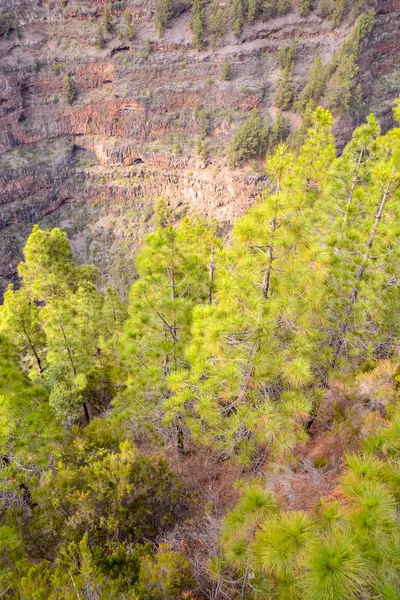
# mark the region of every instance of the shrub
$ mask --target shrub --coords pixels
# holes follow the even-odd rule
[[[62,72],[64,68],[64,64],[62,62],[58,62],[56,61],[51,65],[51,69],[54,74],[58,75]]]

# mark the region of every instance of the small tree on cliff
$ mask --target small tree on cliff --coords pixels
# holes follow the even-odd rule
[[[299,0],[299,12],[300,16],[304,17],[308,15],[312,10],[314,6],[314,1],[312,0]]]
[[[172,0],[156,0],[155,24],[156,28],[161,39],[165,30],[168,26],[172,15],[172,10],[173,6],[172,4]]]
[[[243,28],[244,22],[243,6],[241,0],[233,0],[231,9],[232,13],[232,29],[235,35],[239,37],[241,33]]]
[[[196,48],[200,50],[203,45],[203,40],[205,20],[205,0],[193,0],[192,9],[192,14],[191,27]]]
[[[215,47],[217,39],[222,37],[225,31],[226,25],[224,14],[220,5],[214,0],[211,5],[208,23],[208,28],[210,32],[212,46]]]
[[[103,13],[103,26],[106,32],[111,33],[113,29],[113,25],[110,10],[108,6],[106,6]]]
[[[274,104],[283,110],[287,110],[290,106],[292,102],[293,98],[293,73],[294,67],[293,63],[284,69],[283,69],[281,77],[278,82],[278,85],[274,100]]]
[[[78,96],[78,90],[74,80],[67,73],[64,78],[64,92],[65,100],[68,104],[72,104],[74,103]]]
[[[104,30],[102,26],[99,26],[96,33],[96,44],[99,49],[103,49],[105,47],[106,43],[104,35]]]

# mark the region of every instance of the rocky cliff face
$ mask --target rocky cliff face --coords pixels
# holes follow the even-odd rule
[[[0,40],[0,288],[14,279],[21,248],[34,222],[47,226],[59,225],[68,231],[79,258],[100,264],[104,278],[123,288],[132,278],[134,257],[143,235],[155,227],[154,206],[157,196],[164,195],[175,220],[188,212],[212,216],[226,232],[234,219],[249,207],[265,184],[261,161],[233,170],[228,168],[225,151],[234,130],[253,107],[274,115],[273,99],[279,74],[277,52],[297,39],[294,86],[301,91],[310,66],[319,53],[326,62],[351,32],[352,24],[346,21],[336,30],[314,10],[307,18],[301,18],[296,10],[281,18],[246,26],[239,40],[228,32],[213,50],[209,44],[200,52],[194,48],[191,37],[189,2],[183,3],[161,42],[153,25],[155,0],[130,0],[114,4],[113,15],[116,32],[108,37],[104,50],[96,46],[96,33],[105,2],[101,0],[48,0],[0,0],[0,10],[19,19],[22,38],[12,31],[8,38]],[[374,109],[386,128],[391,125],[391,104],[400,91],[400,0],[376,0],[376,25],[368,41],[363,44],[359,65],[365,105]],[[138,31],[133,42],[118,38],[122,4],[132,10]],[[63,87],[65,73],[73,79],[79,93],[72,106],[65,102]],[[340,144],[345,141],[356,123],[347,115],[335,125]],[[197,137],[206,129],[209,158],[199,158],[196,149]],[[232,65],[232,80],[221,81],[222,65],[228,57]],[[301,120],[293,113],[286,113],[295,128]]]

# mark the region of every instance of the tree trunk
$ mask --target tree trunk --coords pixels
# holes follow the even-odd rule
[[[388,183],[385,189],[377,212],[375,216],[374,224],[370,234],[366,249],[361,262],[359,269],[358,269],[348,305],[345,312],[346,316],[350,314],[358,296],[358,287],[364,275],[370,255],[371,251],[382,216],[389,192],[389,185]]]
[[[215,261],[213,252],[211,252],[211,256],[209,266],[208,264],[209,274],[209,289],[208,300],[208,304],[212,304],[213,300],[213,289],[215,270]]]
[[[87,426],[90,422],[90,417],[87,404],[84,400],[83,403],[83,407],[86,420],[86,421]]]
[[[334,365],[336,357],[341,354],[344,344],[344,339],[348,330],[349,322],[349,318],[352,312],[358,296],[359,290],[359,285],[362,280],[366,270],[371,251],[383,213],[389,195],[390,183],[388,183],[385,188],[376,214],[374,222],[361,263],[357,271],[353,286],[347,306],[343,313],[345,317],[340,327],[342,339],[336,344]]]
[[[268,244],[268,248],[269,262],[264,272],[262,287],[262,292],[263,298],[267,299],[270,287],[271,274],[272,268],[272,263],[274,259],[273,254],[273,246]]]

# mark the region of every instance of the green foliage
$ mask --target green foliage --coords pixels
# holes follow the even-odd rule
[[[279,16],[283,16],[289,12],[293,9],[293,1],[291,0],[278,0],[277,5],[277,12]]]
[[[247,18],[249,23],[252,24],[258,16],[259,12],[259,4],[258,0],[247,0]]]
[[[213,250],[219,243],[215,236],[213,229],[200,221],[191,223],[185,219],[178,228],[167,227],[148,237],[137,261],[137,270],[141,278],[131,287],[129,309],[130,315],[125,327],[124,350],[130,377],[127,390],[119,405],[126,406],[145,422],[154,417],[154,412],[159,413],[163,403],[170,395],[167,377],[186,366],[184,350],[189,337],[193,310],[195,305],[211,299],[213,291],[213,278],[208,266]]]
[[[192,11],[191,28],[195,45],[198,50],[202,49],[203,44],[203,40],[205,23],[205,7],[206,5],[205,0],[193,0],[192,5]]]
[[[66,234],[57,228],[50,231],[41,230],[38,225],[35,225],[28,239],[23,252],[25,261],[19,264],[19,274],[23,281],[24,287],[29,293],[34,301],[45,301],[54,296],[62,296],[69,290],[75,290],[82,281],[95,281],[97,271],[89,265],[78,267],[74,261],[71,248]]]
[[[234,134],[228,150],[230,163],[234,165],[240,164],[241,161],[260,155],[266,149],[268,138],[268,124],[266,120],[262,118],[258,110],[254,109]]]
[[[272,494],[259,487],[255,490],[259,508],[255,509],[253,503],[247,500],[255,493],[250,489],[245,491],[238,504],[224,519],[221,530],[219,565],[215,577],[226,584],[229,580],[226,576],[233,568],[235,576],[230,578],[233,584],[224,591],[241,590],[242,594],[257,593],[261,598],[274,597],[308,600],[368,598],[395,598],[400,581],[399,572],[398,544],[400,532],[399,518],[395,515],[399,504],[395,494],[397,465],[390,460],[377,459],[371,451],[361,456],[352,455],[347,458],[347,468],[341,480],[341,500],[328,499],[320,501],[316,508],[307,512],[285,511],[279,508]],[[384,424],[378,435],[395,440],[393,434],[398,425],[398,408],[390,420]],[[366,446],[374,446],[375,433],[365,441]]]
[[[167,199],[163,196],[159,196],[156,200],[154,207],[154,211],[156,219],[157,226],[163,228],[167,227],[171,224],[172,216],[170,208]]]
[[[181,494],[179,483],[169,470],[165,460],[145,458],[136,448],[126,441],[122,442],[117,450],[109,451],[99,448],[89,453],[86,440],[77,437],[67,455],[67,460],[60,460],[55,471],[46,473],[35,493],[45,517],[52,525],[53,533],[69,541],[79,541],[85,533],[89,533],[89,540],[91,547],[102,546],[105,542],[122,543],[127,540],[132,544],[155,539],[159,526],[167,527],[173,524]],[[85,501],[81,502],[83,492]]]
[[[276,93],[274,99],[274,104],[283,110],[289,109],[292,103],[294,93],[293,86],[293,74],[294,68],[293,63],[283,69],[282,74],[278,82]]]
[[[26,378],[18,364],[18,359],[16,351],[6,339],[1,335],[0,340],[0,454],[10,462],[18,460],[21,466],[30,462],[34,455],[38,465],[47,461],[50,444],[60,436],[60,430],[55,423],[48,406],[46,391],[42,386],[31,384]]]
[[[200,136],[201,137],[198,137],[196,148],[198,156],[204,161],[206,161],[208,156],[208,152],[206,140]]]
[[[167,544],[160,544],[157,552],[154,557],[148,556],[142,561],[139,579],[139,593],[142,592],[144,598],[154,600],[174,600],[183,596],[184,592],[189,590],[193,587],[194,583],[191,567],[187,560],[178,553],[171,550],[171,546]]]
[[[297,49],[297,42],[295,41],[289,46],[283,47],[279,50],[278,57],[278,63],[281,69],[283,70],[287,68],[291,67],[292,63],[294,63]]]
[[[32,373],[33,377],[35,371],[40,374],[45,370],[45,336],[40,317],[40,308],[31,299],[25,289],[15,290],[11,283],[4,295],[3,304],[0,308],[0,331],[12,340],[24,362],[28,371]]]
[[[104,49],[106,45],[106,42],[104,34],[104,30],[103,26],[100,25],[97,30],[96,33],[96,44],[99,49]]]
[[[226,81],[228,81],[232,79],[232,67],[230,59],[226,59],[223,64],[221,75],[221,80]]]
[[[316,105],[324,93],[326,88],[328,71],[323,64],[320,56],[318,54],[309,72],[306,85],[300,94],[298,100],[295,105],[296,110],[301,113],[304,113],[308,105],[312,100]]]
[[[302,154],[297,161],[284,145],[278,147],[276,153],[267,160],[267,169],[275,184],[275,191],[256,204],[249,213],[237,221],[233,233],[233,244],[219,258],[216,282],[218,303],[210,306],[199,306],[194,315],[191,340],[185,356],[192,367],[189,374],[179,372],[168,381],[175,396],[163,404],[172,416],[184,418],[195,439],[243,462],[250,462],[257,447],[266,454],[287,453],[302,433],[301,428],[288,426],[291,414],[293,426],[297,418],[304,418],[310,409],[310,398],[306,389],[313,377],[311,365],[313,350],[312,332],[303,319],[309,321],[322,300],[317,289],[319,276],[317,248],[309,237],[308,218],[312,218],[312,201],[303,203],[310,177],[323,178],[334,156],[331,140],[331,118],[321,110],[318,114]],[[276,404],[269,400],[278,392],[282,403]],[[300,275],[306,268],[310,276],[305,279]],[[324,145],[329,148],[324,152],[316,148]],[[297,183],[291,183],[296,173]],[[314,148],[311,157],[308,147]]]
[[[282,111],[279,111],[274,121],[270,130],[269,138],[268,143],[268,150],[272,151],[282,142],[286,141],[290,133],[290,124],[288,120],[283,116]]]
[[[243,27],[244,23],[244,12],[243,7],[242,0],[232,0],[231,7],[231,15],[232,29],[235,35],[239,37],[242,32]]]
[[[172,16],[172,12],[173,6],[172,0],[156,0],[155,23],[156,29],[161,39],[165,30],[168,26],[170,22]]]
[[[60,75],[62,72],[64,68],[64,64],[61,62],[55,61],[57,62],[52,63],[51,68],[52,72],[57,75]]]
[[[134,20],[133,14],[130,10],[126,9],[124,12],[124,15],[125,29],[123,33],[123,37],[129,41],[133,40],[136,34],[136,26]]]
[[[14,539],[12,531],[8,531],[4,544],[10,551],[19,552],[18,565],[12,565],[12,556],[2,553],[2,567],[8,570],[8,589],[22,589],[26,597],[59,599],[76,598],[76,593],[96,593],[96,597],[104,599],[176,597],[174,593],[192,584],[191,572],[188,563],[177,552],[171,552],[167,545],[161,545],[153,558],[152,543],[161,527],[165,531],[172,526],[182,504],[182,493],[177,479],[168,468],[166,461],[160,458],[145,457],[128,441],[120,441],[125,432],[118,432],[104,421],[92,422],[85,432],[66,442],[60,450],[57,463],[32,484],[32,494],[37,502],[31,512],[8,510],[8,520],[19,527],[21,538]],[[12,573],[16,566],[18,573],[17,579]]]
[[[299,12],[300,16],[305,17],[313,10],[314,6],[314,0],[299,0]]]
[[[317,56],[310,70],[306,85],[300,94],[295,106],[296,110],[302,113],[306,110],[308,103],[312,101],[316,104],[325,96],[325,103],[334,111],[341,115],[350,109],[357,111],[360,103],[360,91],[356,83],[356,77],[358,70],[357,63],[361,41],[371,32],[374,22],[374,9],[360,16],[350,36],[343,44],[340,50],[334,56],[330,63],[323,65],[321,57]]]
[[[223,245],[212,226],[198,219],[186,219],[173,228],[166,199],[157,199],[154,212],[161,228],[146,238],[139,253],[128,308],[111,288],[102,294],[96,287],[96,269],[76,264],[66,235],[58,229],[44,231],[34,225],[19,268],[21,288],[8,287],[0,313],[0,592],[5,598],[131,600],[189,597],[194,584],[188,561],[175,550],[193,526],[210,522],[207,503],[197,519],[176,522],[185,513],[187,498],[166,460],[157,455],[166,441],[166,456],[182,465],[182,479],[186,481],[199,456],[207,455],[206,469],[227,458],[243,466],[242,499],[222,520],[219,554],[211,561],[212,595],[230,598],[353,599],[396,599],[400,585],[399,471],[400,417],[398,404],[400,307],[399,283],[400,129],[395,127],[384,135],[371,114],[337,157],[332,134],[333,115],[321,107],[313,109],[319,86],[313,83],[306,95],[302,126],[292,137],[296,152],[280,141],[290,132],[280,111],[271,127],[255,110],[233,136],[231,150],[235,163],[268,150],[266,169],[268,185],[249,211],[236,221],[229,244]],[[327,407],[321,401],[331,380],[340,391],[354,381],[349,397],[340,398],[340,420],[332,408],[333,426],[359,431],[360,453],[347,456],[336,492],[308,510],[284,510],[264,486],[267,464],[278,471],[295,468],[312,419]],[[363,17],[328,69],[331,85],[351,64],[354,69],[360,42],[372,26],[371,12]],[[210,112],[196,106],[202,144],[210,124]],[[327,467],[324,452],[309,469]],[[379,409],[361,423],[362,415],[370,406]],[[249,484],[250,469],[261,476]],[[147,451],[144,456],[132,442],[133,438]],[[174,434],[179,457],[170,446]],[[352,396],[361,389],[362,405]],[[200,502],[190,502],[191,517]],[[399,99],[393,110],[400,121]],[[196,460],[183,464],[189,452]],[[354,80],[348,93],[356,93]],[[379,369],[370,370],[382,358]]]
[[[225,32],[226,26],[226,22],[223,11],[217,0],[213,0],[210,9],[208,24],[208,28],[210,32],[212,45],[214,48],[218,39],[222,38]]]
[[[113,23],[110,9],[108,5],[106,5],[103,12],[102,22],[102,26],[107,33],[112,33],[113,29]]]
[[[67,74],[65,74],[64,79],[64,84],[63,88],[65,101],[69,104],[73,104],[76,100],[78,96],[78,89],[75,82],[73,78],[72,78]]]

